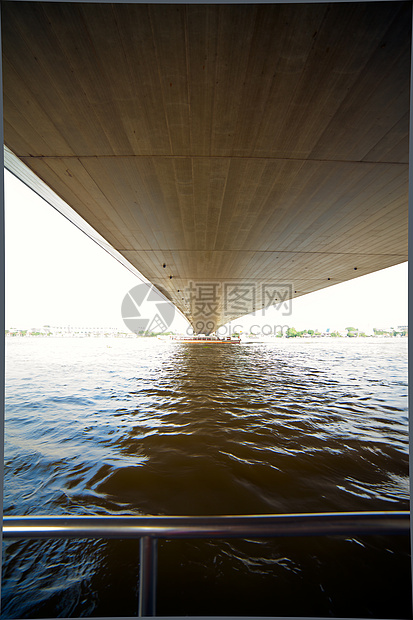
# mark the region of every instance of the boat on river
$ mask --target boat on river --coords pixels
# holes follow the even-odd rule
[[[224,338],[220,338],[216,336],[212,335],[208,336],[207,335],[199,334],[200,335],[186,336],[174,336],[170,338],[174,342],[194,344],[239,344],[241,341],[241,339],[237,337],[233,337],[229,336]]]

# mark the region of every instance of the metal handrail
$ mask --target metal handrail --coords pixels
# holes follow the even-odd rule
[[[177,538],[265,538],[295,536],[399,535],[406,535],[410,533],[410,511],[365,512],[297,513],[293,514],[200,516],[23,516],[4,516],[3,521],[3,538],[140,538],[139,616],[155,616],[157,556],[156,544],[158,538],[172,539]]]
[[[410,511],[376,511],[374,512],[347,512],[252,515],[198,516],[76,516],[4,516],[3,521],[3,538],[77,538],[81,537],[100,538],[139,538],[143,536],[159,538],[241,538],[245,536],[266,537],[365,534],[401,534],[409,532]]]

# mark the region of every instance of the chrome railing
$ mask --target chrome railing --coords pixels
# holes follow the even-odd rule
[[[298,536],[406,535],[410,533],[410,513],[406,511],[391,511],[387,512],[309,513],[265,515],[215,516],[31,516],[18,517],[8,516],[3,518],[3,538],[116,538],[120,539],[133,538],[140,538],[139,611],[139,616],[155,616],[157,561],[157,539],[190,538],[265,538]]]

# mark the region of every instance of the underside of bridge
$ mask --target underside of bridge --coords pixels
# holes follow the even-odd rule
[[[2,17],[5,145],[11,152],[9,168],[40,193],[47,186],[106,240],[114,254],[138,270],[184,313],[198,331],[208,332],[231,319],[285,299],[297,297],[407,260],[408,154],[411,20],[411,2],[205,5],[128,4],[1,1]]]

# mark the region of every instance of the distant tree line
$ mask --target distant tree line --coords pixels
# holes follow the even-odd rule
[[[293,327],[287,329],[285,333],[286,337],[290,338],[293,337],[316,336],[321,336],[321,332],[314,330],[311,329],[307,330],[298,331]]]
[[[286,330],[285,335],[288,338],[296,337],[321,336],[322,334],[317,330],[310,329],[299,331],[292,327],[291,327]],[[396,337],[401,336],[407,336],[408,334],[407,329],[403,328],[396,329],[392,328],[388,330],[382,330],[373,328],[374,336]],[[350,326],[345,328],[346,333],[345,336],[350,338],[359,337],[368,337],[366,333],[354,327]],[[342,337],[345,335],[337,331],[333,331],[326,334],[331,337]]]

